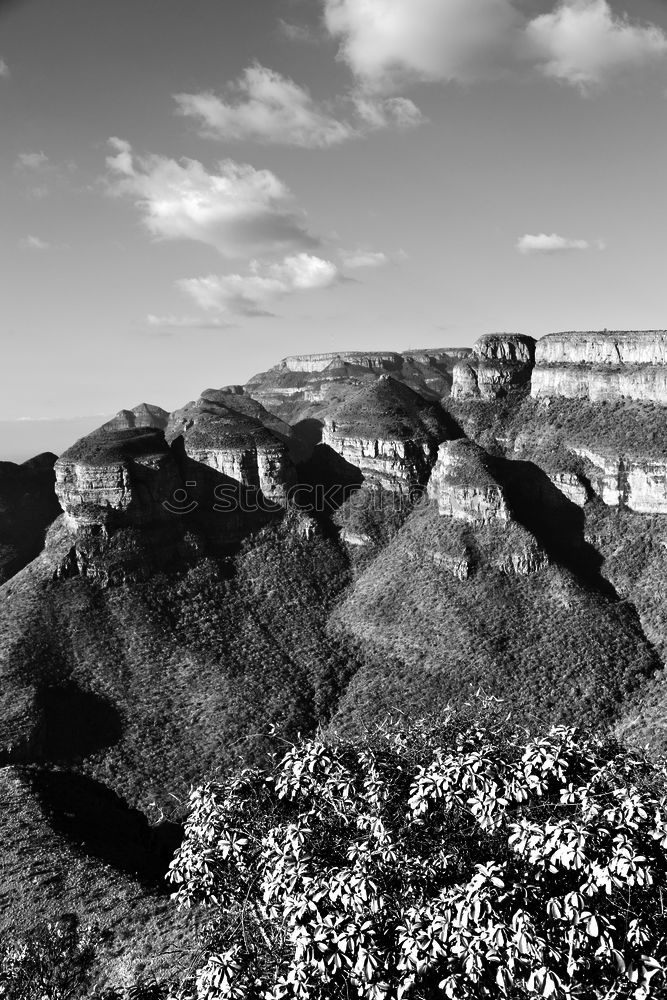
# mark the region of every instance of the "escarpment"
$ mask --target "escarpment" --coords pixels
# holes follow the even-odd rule
[[[278,365],[251,378],[246,386],[247,392],[258,400],[270,411],[294,424],[304,421],[323,418],[332,407],[338,405],[363,385],[387,374],[434,401],[449,395],[452,383],[452,371],[457,362],[471,354],[470,348],[436,348],[402,352],[347,352],[297,356],[285,359]]]
[[[535,357],[535,341],[527,336],[516,334],[490,334],[482,337],[474,344],[472,357],[458,361],[453,371],[452,397],[456,399],[479,398],[487,400],[505,397],[510,393],[528,390]]]
[[[545,336],[537,343],[535,365],[530,393],[536,398],[561,397],[594,401],[612,401],[626,399],[667,404],[667,331],[609,331],[585,333],[556,333]]]

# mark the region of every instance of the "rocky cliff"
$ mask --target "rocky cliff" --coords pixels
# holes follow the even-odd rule
[[[165,520],[169,516],[163,505],[182,484],[176,461],[161,431],[140,428],[120,431],[97,432],[77,442],[58,459],[55,466],[55,491],[68,523],[74,530],[92,526],[107,530],[123,527],[148,525],[156,520]]]
[[[337,452],[345,461],[359,470],[365,482],[377,484],[388,490],[407,493],[411,490],[425,485],[436,458],[438,445],[443,440],[457,435],[458,430],[442,408],[433,404],[399,381],[386,374],[362,387],[325,417],[321,443]]]
[[[138,428],[119,431],[95,432],[68,449],[57,461],[55,491],[64,514],[63,522],[51,537],[48,546],[57,563],[55,574],[64,577],[85,576],[104,585],[149,577],[155,572],[171,563],[186,565],[198,554],[200,541],[186,532],[190,523],[174,515],[182,512],[177,501],[186,494],[179,466],[161,430]]]
[[[428,484],[428,496],[437,502],[440,514],[475,524],[484,524],[491,521],[505,523],[511,518],[502,485],[494,474],[496,463],[483,449],[468,439],[453,441],[447,441],[440,445],[437,459]]]
[[[614,401],[622,398],[667,404],[667,331],[604,331],[602,332],[549,334],[537,343],[535,368],[532,377],[531,394],[536,398],[560,397],[598,401]]]
[[[516,334],[492,334],[480,337],[473,347],[471,357],[459,361],[453,369],[452,397],[456,399],[479,398],[487,400],[505,397],[509,394],[524,390],[529,386],[535,358],[535,341],[527,336]]]
[[[178,445],[193,464],[189,472],[196,478],[197,466],[205,467],[245,489],[258,491],[269,503],[284,504],[288,490],[295,482],[295,471],[290,455],[289,428],[266,411],[259,402],[241,392],[227,389],[205,391],[200,398],[171,414],[166,433],[167,440]],[[278,429],[285,427],[284,435]]]

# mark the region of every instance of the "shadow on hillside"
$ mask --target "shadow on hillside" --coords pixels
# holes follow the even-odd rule
[[[322,421],[315,418],[305,418],[295,423],[292,427],[294,438],[298,444],[296,448],[296,456],[297,461],[307,461],[312,455],[314,449],[321,441],[323,425]]]
[[[346,461],[337,452],[327,445],[321,443],[316,445],[310,458],[305,462],[299,465],[297,471],[299,483],[305,488],[299,499],[305,501],[309,499],[315,503],[317,509],[311,513],[322,518],[327,519],[348,499],[350,495],[362,485],[364,478],[359,468]]]
[[[40,759],[51,761],[66,761],[84,757],[116,744],[122,736],[122,724],[120,716],[114,705],[106,699],[93,693],[81,690],[77,685],[70,683],[60,687],[44,688],[39,694],[37,700],[40,721],[37,739]]]
[[[170,889],[165,877],[170,860],[182,840],[183,830],[177,823],[164,823],[152,828],[141,812],[128,806],[126,802],[104,785],[80,774],[39,769],[30,771],[29,782],[52,829],[69,841],[74,848],[136,878],[154,891],[167,894]]]
[[[537,538],[552,562],[570,570],[589,586],[613,600],[618,598],[615,589],[601,574],[603,556],[585,539],[585,517],[583,509],[566,498],[539,466],[527,461],[497,459],[500,476],[504,482],[509,506],[514,517]]]

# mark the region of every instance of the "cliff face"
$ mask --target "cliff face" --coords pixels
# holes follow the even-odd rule
[[[294,372],[320,372],[330,368],[338,368],[345,364],[350,364],[364,368],[375,369],[382,371],[396,371],[400,369],[403,360],[400,354],[393,352],[352,352],[341,353],[335,352],[316,354],[290,356],[283,359],[277,367]]]
[[[667,457],[660,460],[642,459],[610,454],[603,454],[586,447],[573,447],[573,451],[589,463],[589,476],[593,489],[606,505],[615,507],[622,506],[639,513],[667,514]]]
[[[510,515],[503,489],[493,474],[493,460],[483,449],[467,439],[445,442],[439,446],[437,461],[433,469],[428,485],[428,496],[437,502],[440,514],[474,524],[485,524],[491,521],[505,523],[509,521]]]
[[[623,398],[667,404],[667,331],[605,332],[600,333],[564,333],[547,335],[538,342],[536,350],[536,363],[532,378],[531,393],[534,398],[559,397],[597,401],[615,401]]]
[[[63,520],[52,527],[47,544],[58,577],[83,576],[105,585],[147,578],[170,563],[187,565],[196,554],[198,543],[195,538],[186,538],[187,521],[175,517],[171,502],[185,492],[178,464],[161,431],[150,429],[136,429],[104,433],[99,431],[79,441],[62,455],[56,464],[56,493],[64,514]]]
[[[181,485],[181,478],[173,455],[161,431],[138,429],[94,434],[82,439],[64,453],[55,464],[55,491],[68,522],[75,530],[87,526],[98,526],[106,529],[145,525],[168,516],[162,505]]]
[[[287,491],[295,482],[295,472],[290,456],[288,435],[279,436],[278,427],[284,425],[266,412],[259,402],[244,394],[228,390],[206,390],[198,400],[171,414],[166,434],[168,442],[180,441],[185,454],[192,462],[205,467],[246,489],[258,490],[266,500],[278,504],[285,503]]]
[[[529,386],[535,355],[535,342],[532,338],[517,334],[493,334],[482,337],[474,344],[472,357],[459,361],[453,369],[452,397],[456,399],[479,398],[487,400],[501,398],[512,392],[524,390]]]
[[[439,441],[456,435],[456,430],[442,409],[430,403],[411,389],[389,376],[385,375],[360,389],[325,418],[321,442],[337,452],[346,462],[360,470],[365,482],[379,485],[386,489],[401,493],[425,485],[437,455]]]

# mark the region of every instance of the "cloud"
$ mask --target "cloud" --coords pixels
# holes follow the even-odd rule
[[[523,20],[509,0],[385,0],[323,0],[325,24],[331,35],[340,40],[339,54],[369,89],[382,91],[393,90],[407,80],[438,81],[455,80],[465,82],[482,77],[495,76],[506,62]]]
[[[227,85],[225,98],[209,92],[190,94],[184,93],[173,95],[180,114],[198,119],[203,136],[229,141],[247,140],[309,148],[327,148],[364,135],[373,130],[391,127],[405,128],[420,124],[424,119],[414,102],[401,98],[384,100],[357,97],[339,98],[330,104],[316,102],[307,89],[258,63],[246,68],[237,80]],[[334,103],[351,111],[353,120],[336,116],[331,109]]]
[[[644,26],[631,23],[627,15],[615,16],[607,0],[569,0],[560,4],[553,12],[539,16],[529,23],[526,30],[526,36],[545,75],[584,89],[603,85],[614,76],[655,63],[667,56],[667,35],[659,28],[651,24]]]
[[[217,172],[208,172],[199,161],[191,159],[176,160],[157,155],[135,156],[129,143],[117,138],[108,140],[116,153],[106,160],[111,177],[107,189],[112,196],[132,198],[147,229],[157,239],[190,239],[213,246],[224,256],[232,258],[315,248],[320,242],[307,229],[305,215],[296,208],[291,192],[270,170],[259,170],[229,159],[219,162]]]
[[[345,267],[352,269],[374,268],[384,266],[389,263],[390,258],[384,252],[359,250],[355,251],[341,251],[341,259]]]
[[[584,251],[592,249],[604,250],[605,246],[601,240],[593,243],[583,239],[576,239],[561,236],[555,233],[548,235],[543,233],[535,235],[526,234],[517,240],[516,249],[523,254],[552,254],[575,251]]]
[[[268,315],[267,308],[275,301],[295,293],[327,288],[341,280],[337,266],[330,261],[305,253],[285,257],[281,262],[270,264],[252,260],[248,274],[211,275],[204,277],[179,280],[178,285],[203,309],[225,314],[258,315]]]
[[[49,158],[41,151],[39,152],[19,153],[16,162],[16,167],[22,169],[39,171],[45,169],[49,166]]]
[[[289,22],[279,17],[277,25],[278,34],[283,38],[291,42],[303,44],[316,44],[319,40],[317,33],[307,25]]]
[[[602,85],[614,76],[658,62],[667,55],[667,36],[657,25],[633,23],[626,14],[615,14],[607,0],[561,0],[550,12],[530,18],[521,11],[530,5],[520,0],[360,0],[322,0],[326,28],[340,43],[339,56],[347,63],[367,91],[389,93],[409,81],[469,82],[495,78],[507,72],[531,71],[584,88]]]
[[[153,314],[148,314],[146,318],[146,325],[152,329],[172,330],[189,329],[226,329],[234,325],[221,318],[209,317],[177,316],[172,315],[162,316]]]
[[[24,249],[40,251],[44,251],[50,248],[50,244],[38,237],[33,235],[29,235],[19,240],[19,246]]]
[[[6,79],[10,78],[11,74],[8,64],[6,63],[4,59],[0,58],[0,78]]]

